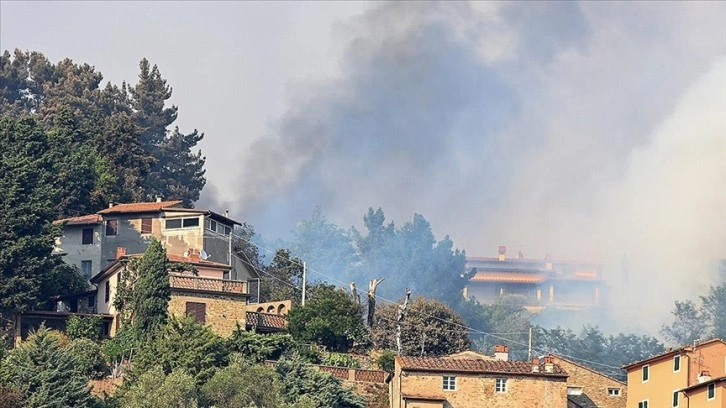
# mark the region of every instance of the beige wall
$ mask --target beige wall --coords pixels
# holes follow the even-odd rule
[[[519,407],[538,408],[567,407],[567,387],[565,378],[510,375],[446,373],[435,373],[405,372],[402,377],[399,370],[391,384],[392,408],[411,407],[415,404],[410,401],[407,405],[401,405],[401,395],[433,397],[443,396],[446,400],[442,407],[451,408],[506,408]],[[445,374],[456,376],[456,391],[443,391],[442,386],[442,378]],[[507,378],[507,393],[495,393],[495,378]]]
[[[673,392],[697,383],[698,372],[705,370],[710,371],[711,377],[716,378],[726,375],[726,345],[718,342],[699,346],[693,351],[686,351],[681,354],[681,367],[679,372],[673,372],[673,356],[667,357],[654,361],[648,362],[650,373],[648,382],[642,382],[642,365],[628,370],[628,387],[627,408],[638,408],[638,402],[648,399],[649,407],[672,407]],[[682,392],[679,397],[679,408],[687,407]]]
[[[169,305],[169,313],[180,317],[185,315],[186,311],[186,303],[191,302],[206,303],[206,310],[205,323],[217,334],[224,337],[228,336],[236,329],[237,323],[244,330],[246,326],[246,299],[237,297],[218,295],[194,294],[172,290],[172,295]]]
[[[561,366],[568,373],[567,386],[582,387],[583,393],[589,397],[599,408],[625,408],[627,400],[627,386],[623,383],[603,375],[592,370],[563,359],[556,356],[552,356],[555,364]],[[620,388],[620,396],[608,396],[608,388]]]
[[[688,405],[682,405],[688,408],[726,408],[726,382],[721,382],[716,384],[715,389],[715,398],[711,400],[707,400],[707,387],[703,387],[700,389],[689,392]]]

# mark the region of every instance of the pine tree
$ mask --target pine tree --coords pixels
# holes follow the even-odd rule
[[[172,96],[172,90],[161,76],[157,66],[150,67],[148,59],[143,59],[140,63],[139,83],[129,90],[136,123],[142,129],[141,142],[146,152],[155,158],[148,176],[144,182],[145,193],[151,198],[157,196],[183,200],[185,204],[191,206],[199,197],[200,193],[206,182],[204,166],[205,160],[200,151],[195,153],[191,150],[201,141],[204,135],[196,130],[189,134],[181,133],[177,126],[172,132],[168,128],[177,120],[178,108],[174,105],[166,108],[166,101]]]
[[[74,359],[63,344],[64,341],[60,333],[49,330],[42,326],[8,355],[0,371],[0,383],[7,384],[19,391],[24,406],[39,408],[74,407],[80,408],[97,406],[97,401],[90,395],[87,378],[76,369]]]

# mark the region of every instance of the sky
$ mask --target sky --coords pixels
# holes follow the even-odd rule
[[[180,107],[178,123],[183,130],[199,129],[206,135],[201,147],[206,156],[208,184],[198,205],[219,210],[227,207],[236,218],[251,222],[264,236],[286,236],[299,220],[309,217],[316,207],[341,226],[359,225],[367,207],[382,207],[389,219],[401,224],[419,212],[430,221],[437,237],[448,235],[471,256],[493,256],[499,244],[537,259],[549,251],[556,258],[602,260],[616,303],[622,305],[622,318],[636,325],[643,317],[666,318],[674,299],[693,297],[714,281],[713,261],[726,256],[726,55],[726,2],[448,2],[318,2],[4,2],[0,3],[0,42],[3,49],[39,50],[55,61],[66,57],[93,65],[111,82],[135,82],[141,57],[157,65],[174,90],[172,101]]]

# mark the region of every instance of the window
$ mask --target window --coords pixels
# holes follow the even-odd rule
[[[82,245],[88,245],[93,244],[93,228],[84,228],[82,231]]]
[[[673,360],[673,372],[679,372],[680,370],[680,356],[675,356]]]
[[[104,302],[107,303],[109,302],[110,296],[110,280],[106,280],[105,285],[105,291]]]
[[[165,221],[165,225],[166,229],[177,229],[181,228],[182,224],[182,220],[180,219],[168,219],[166,220]]]
[[[567,389],[567,395],[582,395],[583,391],[583,387],[577,386],[568,386]]]
[[[198,227],[199,225],[199,218],[186,218],[182,220],[184,229],[185,228],[192,227]]]
[[[642,382],[647,382],[649,379],[649,365],[646,365],[642,367]]]
[[[195,227],[199,227],[199,220],[198,216],[193,218],[187,218],[169,219],[165,220],[165,225],[166,229],[175,229]]]
[[[452,391],[456,389],[456,377],[454,376],[443,376],[443,390],[448,390]]]
[[[679,392],[678,390],[674,390],[673,393],[672,403],[672,407],[675,408],[679,407]]]
[[[707,392],[707,399],[709,400],[713,400],[715,397],[715,383],[712,383],[708,385]]]
[[[107,221],[106,222],[106,236],[113,236],[117,235],[118,231],[118,220],[109,220]]]
[[[649,401],[647,400],[643,400],[638,403],[638,408],[648,408],[649,406]]]
[[[186,314],[192,317],[196,321],[203,324],[205,323],[206,311],[206,303],[190,302],[186,302],[186,311],[185,309]]]
[[[621,389],[619,388],[608,388],[607,391],[607,395],[615,397],[616,396],[620,396],[621,394]]]
[[[82,261],[81,262],[81,270],[84,277],[89,278],[91,277],[92,273],[92,261],[90,260],[84,260]]]
[[[152,232],[152,219],[150,218],[142,218],[141,221],[141,234],[151,234]]]
[[[214,220],[209,220],[209,222],[208,229],[216,232],[217,228],[217,222]]]
[[[495,392],[499,393],[503,393],[507,392],[507,379],[505,378],[496,378],[495,387]]]

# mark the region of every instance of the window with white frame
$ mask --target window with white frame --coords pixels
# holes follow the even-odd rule
[[[443,390],[453,391],[456,390],[456,377],[454,376],[443,376],[443,384],[442,386]]]
[[[713,400],[715,397],[715,383],[712,383],[708,385],[707,390],[707,399],[709,400]]]
[[[680,371],[681,360],[681,356],[679,355],[678,355],[674,357],[673,362],[673,372],[676,373]]]
[[[567,389],[567,395],[582,395],[583,391],[583,387],[579,386],[568,386]]]
[[[500,393],[506,393],[507,391],[507,379],[505,378],[496,378],[495,385],[495,392]]]
[[[678,408],[679,406],[679,390],[674,390],[673,392],[672,403],[672,407],[674,408]]]
[[[638,408],[649,408],[649,402],[648,400],[645,400],[638,402]]]
[[[621,396],[621,389],[619,388],[608,388],[607,391],[607,395],[613,397],[617,397]]]
[[[642,382],[647,382],[649,379],[649,365],[646,365],[642,367]]]

